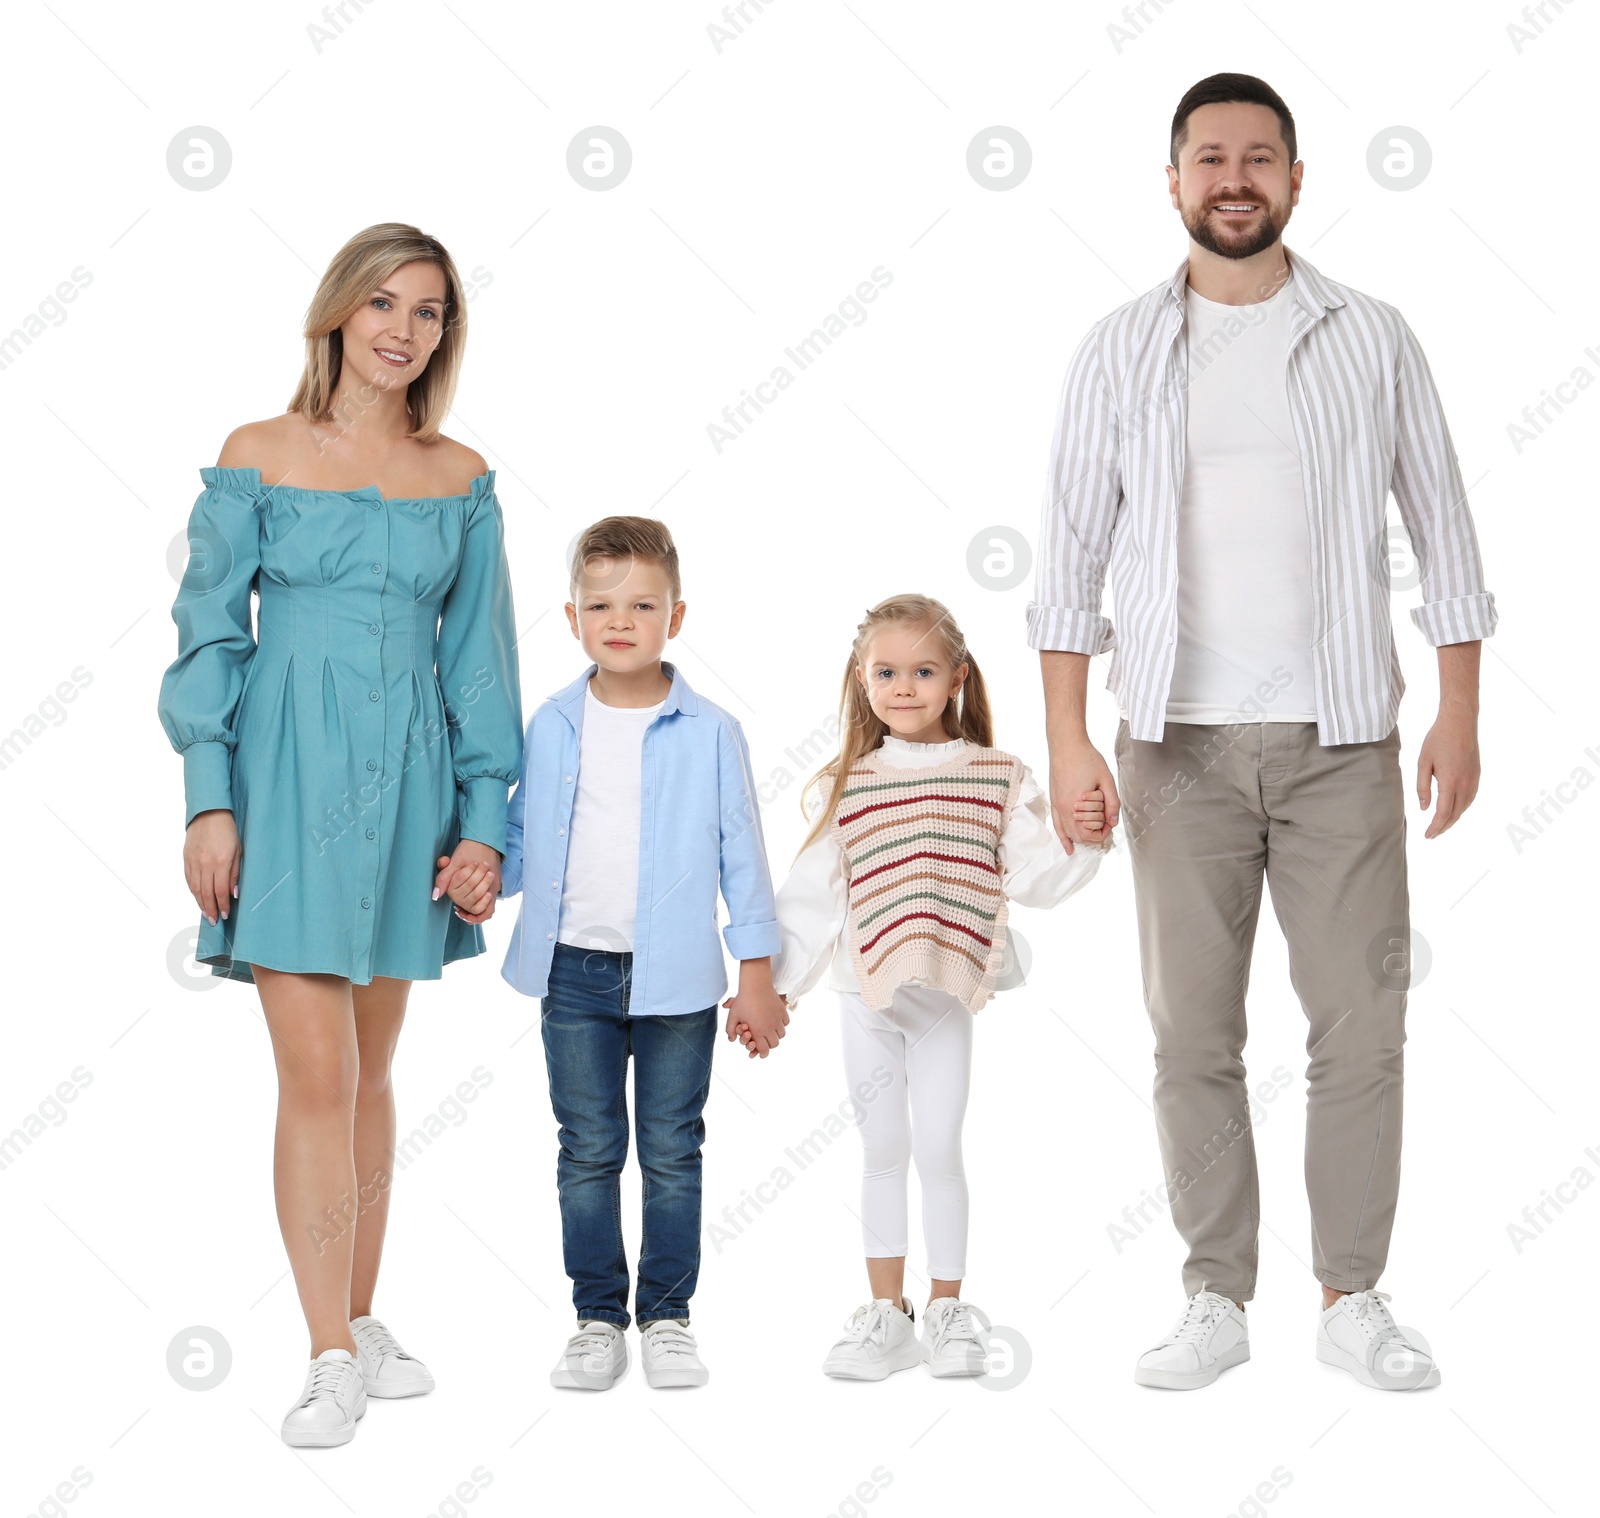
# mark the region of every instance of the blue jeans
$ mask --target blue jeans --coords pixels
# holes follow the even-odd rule
[[[636,1135],[642,1181],[643,1225],[635,1305],[637,1320],[686,1319],[700,1262],[702,1113],[708,1096],[719,1007],[683,1015],[631,1017],[628,1010],[632,973],[632,953],[585,949],[557,942],[541,1017],[552,1107],[560,1127],[557,1172],[565,1269],[572,1281],[576,1316],[628,1327],[629,1276],[620,1217],[620,1178],[629,1143],[626,1077],[630,1054],[635,1062]]]

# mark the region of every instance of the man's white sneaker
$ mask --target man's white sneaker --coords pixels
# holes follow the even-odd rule
[[[709,1372],[697,1355],[697,1345],[687,1319],[660,1319],[641,1325],[641,1362],[648,1385],[653,1388],[701,1386],[708,1382]]]
[[[916,1366],[922,1358],[914,1324],[914,1313],[908,1301],[904,1309],[884,1297],[858,1307],[846,1322],[844,1335],[835,1343],[824,1361],[823,1373],[839,1378],[878,1381],[895,1372]]]
[[[1407,1339],[1405,1330],[1397,1326],[1385,1303],[1392,1299],[1388,1293],[1371,1290],[1344,1295],[1322,1313],[1317,1338],[1317,1359],[1345,1370],[1367,1386],[1388,1390],[1422,1389],[1440,1385],[1440,1373],[1426,1345]]]
[[[1200,1291],[1189,1298],[1185,1312],[1165,1339],[1139,1357],[1134,1378],[1138,1384],[1169,1389],[1195,1389],[1212,1383],[1223,1370],[1249,1359],[1248,1329],[1245,1315],[1235,1302],[1213,1291]]]
[[[342,1348],[331,1348],[310,1361],[302,1396],[284,1417],[280,1433],[285,1443],[297,1446],[333,1446],[350,1442],[356,1430],[356,1422],[366,1411],[366,1394],[357,1358]]]
[[[937,1297],[925,1308],[921,1340],[921,1357],[934,1377],[980,1376],[987,1373],[987,1349],[979,1331],[991,1328],[990,1321],[982,1311],[969,1302],[954,1297]]]
[[[425,1365],[404,1351],[383,1323],[374,1317],[368,1315],[352,1320],[350,1326],[358,1351],[357,1357],[367,1395],[382,1399],[401,1398],[431,1392],[435,1387],[434,1378]]]
[[[557,1365],[550,1374],[551,1385],[558,1388],[597,1391],[607,1390],[627,1372],[628,1354],[624,1333],[617,1325],[598,1320],[584,1320],[579,1323],[578,1332],[570,1338]]]

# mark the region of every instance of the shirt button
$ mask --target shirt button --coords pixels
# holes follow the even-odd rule
[[[547,940],[553,939],[554,935],[553,932],[547,932]]]
[[[363,909],[370,909],[371,902],[369,897],[363,897],[361,900],[361,905]]]
[[[571,784],[574,778],[569,774],[564,777],[565,783]]]
[[[558,828],[558,836],[565,836],[566,830],[563,826],[562,828]]]
[[[559,881],[551,881],[551,889],[559,889]]]
[[[365,835],[369,840],[375,838],[376,834],[374,829],[368,828]]]
[[[380,694],[376,689],[370,693],[370,699],[377,702],[380,698]]]
[[[367,769],[374,772],[377,768],[376,762],[369,759],[366,764]]]
[[[382,569],[381,564],[375,562],[372,566],[372,571],[375,575],[381,573]]]

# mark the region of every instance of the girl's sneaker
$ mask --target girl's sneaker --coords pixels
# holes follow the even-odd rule
[[[324,1351],[310,1362],[302,1396],[285,1416],[280,1432],[285,1443],[296,1446],[333,1446],[350,1442],[356,1430],[356,1423],[366,1411],[366,1393],[357,1359],[342,1347]]]
[[[921,1344],[921,1357],[935,1377],[979,1376],[987,1373],[987,1350],[979,1330],[987,1330],[992,1326],[984,1313],[970,1302],[955,1297],[938,1297],[925,1308]]]
[[[641,1325],[641,1361],[648,1385],[653,1388],[701,1386],[707,1383],[710,1374],[697,1355],[697,1345],[687,1319],[660,1319]]]
[[[887,1299],[876,1299],[855,1310],[845,1325],[846,1332],[833,1346],[824,1362],[823,1373],[839,1378],[878,1381],[895,1372],[913,1367],[919,1363],[921,1355],[914,1324],[914,1312],[907,1300],[904,1309]]]
[[[608,1389],[627,1372],[628,1353],[623,1330],[616,1325],[600,1320],[582,1320],[578,1326],[578,1332],[570,1338],[557,1365],[550,1375],[551,1386],[558,1388],[603,1391]]]
[[[367,1395],[381,1399],[400,1398],[431,1392],[435,1387],[434,1378],[425,1365],[404,1351],[381,1321],[369,1315],[352,1320],[350,1327],[358,1349],[358,1359]]]

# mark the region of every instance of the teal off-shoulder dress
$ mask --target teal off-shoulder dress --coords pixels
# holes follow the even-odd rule
[[[485,952],[482,928],[458,919],[448,895],[431,900],[437,862],[466,837],[505,851],[508,791],[520,774],[523,730],[513,602],[492,469],[459,496],[384,499],[377,487],[346,491],[263,484],[256,468],[206,467],[189,523],[190,559],[173,610],[180,651],[162,678],[157,712],[170,741],[183,757],[187,825],[200,810],[231,807],[243,845],[237,896],[216,926],[201,918],[196,958],[216,975],[253,982],[250,966],[336,974],[366,985],[376,976],[437,980],[445,963]],[[254,632],[251,592],[260,596]]]

